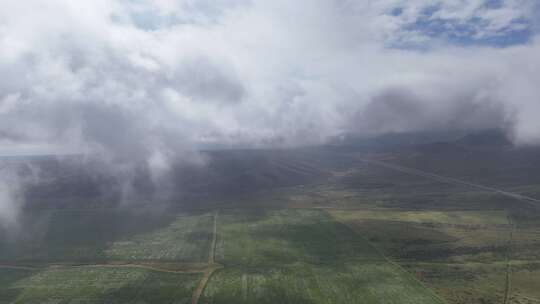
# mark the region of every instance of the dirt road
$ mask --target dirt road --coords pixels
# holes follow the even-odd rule
[[[204,272],[203,277],[199,283],[193,294],[191,304],[198,304],[201,296],[210,278],[214,271],[222,267],[222,266],[215,263],[215,254],[217,239],[217,225],[218,213],[219,212],[215,211],[213,217],[213,233],[212,240],[208,256],[208,268]]]

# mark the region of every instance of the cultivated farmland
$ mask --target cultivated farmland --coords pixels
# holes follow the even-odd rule
[[[225,266],[213,275],[205,290],[203,302],[216,303],[382,303],[442,303],[436,295],[422,285],[412,276],[396,265],[389,262],[366,241],[347,227],[335,221],[323,211],[315,210],[280,210],[282,211],[232,212],[220,216],[217,255],[218,261]]]
[[[256,157],[242,166],[236,166],[245,156],[255,152],[243,151],[231,159],[222,151],[225,163],[211,163],[220,173],[209,177],[205,172],[184,176],[196,192],[178,198],[178,202],[159,201],[155,204],[137,203],[127,208],[91,204],[86,208],[69,206],[64,199],[61,207],[54,207],[53,198],[43,205],[21,211],[20,230],[0,231],[0,303],[190,303],[194,304],[265,303],[383,303],[520,304],[539,303],[540,265],[540,217],[530,200],[524,202],[505,194],[401,171],[363,158],[378,157],[406,165],[413,165],[393,154],[361,155],[343,152],[299,150],[293,160],[280,153],[277,157]],[[501,184],[505,191],[533,195],[537,185]],[[230,174],[245,183],[232,188],[221,180]],[[490,184],[488,178],[474,181]]]
[[[171,273],[142,269],[122,267],[98,267],[89,266],[85,267],[53,268],[30,270],[0,269],[0,275],[3,279],[0,288],[0,303],[120,303],[189,303],[192,292],[201,276],[200,274],[191,274]]]
[[[212,235],[212,217],[209,213],[195,214],[168,214],[151,217],[135,214],[131,214],[114,210],[55,210],[37,211],[27,216],[25,220],[28,224],[25,234],[21,235],[0,237],[0,261],[41,262],[74,262],[117,261],[159,261],[188,262],[193,263],[206,261],[209,248],[209,242]]]

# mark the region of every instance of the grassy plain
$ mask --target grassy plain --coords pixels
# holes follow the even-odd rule
[[[450,303],[457,304],[465,304],[504,303],[506,279],[506,263],[500,263],[401,263],[407,270],[415,275]]]
[[[537,266],[538,257],[533,253],[538,251],[538,232],[531,217],[525,226],[516,216],[511,222],[507,211],[403,211],[379,210],[330,211],[333,217],[349,226],[368,239],[383,252],[433,289],[450,303],[460,304],[471,303],[504,303],[504,299],[508,297],[508,303],[535,303],[530,299],[538,299],[537,290],[531,286],[540,284],[540,273]]]
[[[50,268],[39,270],[20,270],[0,269],[0,276],[3,283],[0,287],[0,303],[114,303],[190,303],[191,294],[201,276],[200,274],[182,274],[161,272],[142,269],[118,267],[70,267],[68,268]]]
[[[203,294],[203,303],[400,303],[441,303],[441,300],[409,274],[380,255],[376,249],[346,226],[338,223],[321,210],[273,210],[275,211],[233,212],[220,215],[217,253],[217,260],[225,266],[213,275]]]
[[[212,216],[208,214],[193,216],[179,216],[167,226],[150,232],[128,237],[112,242],[104,252],[108,259],[145,260],[173,261],[188,262],[202,262],[207,260],[212,234]]]
[[[0,235],[0,264],[41,266],[31,270],[0,268],[0,303],[186,303],[193,299],[195,286],[203,293],[198,303],[226,304],[231,303],[384,303],[519,304],[540,303],[540,216],[516,200],[491,192],[429,179],[359,161],[355,152],[345,157],[331,153],[321,164],[307,159],[287,161],[272,157],[263,162],[264,171],[258,170],[259,158],[254,158],[239,169],[232,162],[242,162],[247,151],[232,160],[226,157],[219,175],[215,176],[216,199],[206,199],[208,176],[202,175],[194,184],[205,202],[192,208],[209,208],[205,211],[189,213],[163,212],[148,216],[145,211],[127,214],[113,210],[32,210],[21,219],[26,232],[18,235]],[[521,172],[521,185],[502,169],[485,162],[487,169],[499,172],[495,180],[480,167],[470,168],[459,159],[447,167],[432,171],[533,196],[540,188],[527,178],[530,169]],[[436,159],[425,164],[415,157],[416,152],[397,163],[430,171],[443,161]],[[215,255],[212,247],[214,209],[219,210]],[[319,166],[333,172],[326,181],[327,174],[318,172]],[[399,154],[376,155],[392,161]],[[232,173],[234,178],[222,183]]]
[[[318,263],[333,262],[343,259],[355,259],[380,260],[381,258],[369,243],[358,237],[347,227],[336,222],[326,215],[323,211],[313,210],[275,210],[271,211],[259,210],[245,211],[222,213],[218,225],[218,239],[216,255],[217,261],[225,266],[252,267],[259,267],[292,264],[298,262]]]
[[[364,236],[383,251],[387,255],[395,259],[406,260],[433,261],[469,261],[505,260],[511,227],[504,211],[445,211],[397,211],[393,210],[343,211],[329,211],[336,219],[348,225]]]
[[[341,263],[316,265],[303,263],[299,263],[285,267],[246,269],[231,267],[218,271],[212,278],[205,291],[205,297],[203,302],[214,303],[358,303],[442,303],[436,296],[405,273],[400,271],[393,265],[385,261],[379,262],[353,261]]]
[[[163,214],[153,217],[124,213],[114,210],[47,210],[33,212],[25,217],[26,228],[24,234],[11,236],[0,236],[0,261],[37,262],[87,262],[119,260],[124,261],[132,261],[136,260],[149,261],[206,262],[212,231],[212,218],[210,214]]]

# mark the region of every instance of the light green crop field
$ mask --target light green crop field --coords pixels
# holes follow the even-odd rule
[[[398,221],[416,223],[432,223],[441,224],[464,225],[508,225],[506,212],[502,211],[405,211],[383,210],[356,210],[354,211],[335,211],[333,214],[343,220],[362,220],[364,219],[375,220]]]
[[[336,210],[329,213],[337,220],[346,224],[359,233],[363,235],[386,254],[397,260],[428,261],[457,262],[477,261],[488,262],[505,260],[511,228],[505,211],[488,211],[484,212],[474,211],[396,211],[390,210],[356,211],[344,211]]]
[[[405,268],[423,278],[430,287],[447,299],[449,303],[465,304],[476,303],[504,303],[506,284],[506,277],[507,265],[503,262],[498,263],[418,263],[404,264]],[[540,303],[540,264],[534,262],[516,261],[511,264],[509,279],[508,304],[531,304]]]
[[[398,271],[394,265],[384,262],[348,262],[341,264],[328,264],[316,265],[300,263],[284,267],[254,269],[226,268],[217,272],[211,279],[205,291],[203,303],[293,303],[297,304],[308,303],[428,303],[442,303],[436,296],[405,273]]]
[[[438,297],[413,277],[398,266],[389,262],[374,249],[370,244],[347,227],[333,220],[326,212],[318,210],[282,210],[278,211],[261,211],[256,213],[236,212],[220,214],[218,224],[218,245],[216,254],[217,260],[225,267],[216,272],[211,278],[203,294],[202,303],[411,303],[443,303]]]
[[[245,211],[220,214],[218,224],[218,240],[216,254],[217,261],[225,266],[256,267],[284,265],[299,262],[321,263],[338,261],[344,259],[356,259],[381,260],[380,256],[369,243],[356,235],[346,226],[336,222],[323,211],[311,210],[275,210],[273,211],[257,211],[253,212]]]
[[[106,303],[118,304],[123,303],[189,303],[193,292],[201,275],[197,274],[181,274],[160,272],[142,269],[109,267],[95,267],[50,268],[38,271],[0,269],[0,277],[3,284],[0,287],[0,303],[85,303],[89,304]]]
[[[104,252],[107,259],[120,260],[149,260],[195,262],[207,261],[210,243],[212,235],[212,215],[202,215],[200,216],[179,216],[167,226],[153,231],[114,241]]]
[[[443,263],[413,263],[411,264],[403,264],[405,268],[427,283],[427,285],[447,300],[448,303],[459,304],[465,304],[504,303],[506,280],[505,282],[506,267],[505,263],[454,263],[447,264]]]
[[[540,276],[538,264],[539,232],[537,222],[533,217],[514,217],[510,223],[506,211],[450,211],[446,212],[432,211],[397,211],[393,210],[341,211],[337,210],[329,212],[334,218],[346,224],[358,233],[363,235],[388,256],[404,267],[450,303],[460,304],[481,303],[503,303],[507,298],[507,303],[538,303],[539,296]]]

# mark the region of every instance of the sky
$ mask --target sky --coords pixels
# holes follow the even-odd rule
[[[129,176],[142,163],[153,176],[158,176],[176,161],[201,161],[195,151],[205,147],[291,147],[320,144],[337,135],[348,133],[370,136],[383,133],[433,130],[503,128],[518,145],[540,144],[540,3],[536,0],[298,0],[101,0],[83,1],[61,0],[2,0],[0,4],[0,155],[68,154],[75,153],[99,157],[121,176]],[[0,220],[13,219],[22,184],[18,175],[0,168]]]
[[[518,143],[535,143],[540,140],[539,100],[540,40],[538,35],[539,5],[536,0],[377,0],[313,0],[307,1],[211,0],[98,0],[85,2],[64,0],[38,1],[3,0],[0,6],[0,155],[85,152],[116,156],[129,154],[138,159],[163,158],[167,155],[214,144],[264,146],[293,146],[321,143],[333,136],[346,132],[372,134],[428,129],[501,127],[507,129]]]

